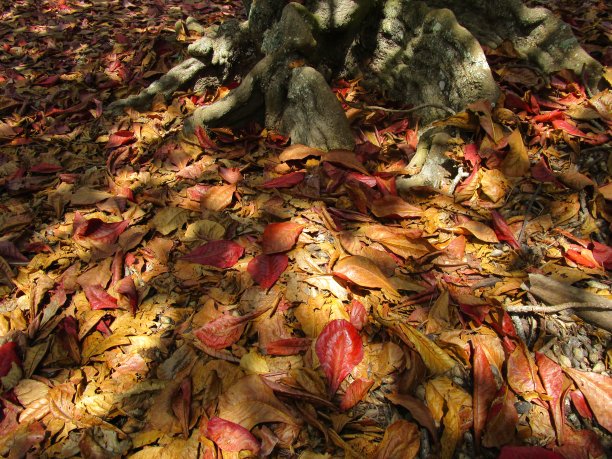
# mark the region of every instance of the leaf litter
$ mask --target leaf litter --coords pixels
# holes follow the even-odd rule
[[[494,107],[482,102],[436,124],[450,136],[444,154],[465,172],[453,188],[399,190],[397,185],[418,145],[418,120],[368,109],[353,111],[351,118],[358,143],[356,150],[325,152],[289,143],[289,139],[252,125],[243,130],[198,129],[192,137],[181,133],[182,120],[200,104],[212,102],[228,91],[226,87],[179,93],[169,102],[158,100],[151,111],[110,117],[102,109],[111,101],[134,92],[179,61],[186,44],[197,38],[184,22],[190,14],[207,26],[241,14],[238,3],[223,1],[113,2],[43,1],[36,5],[17,0],[2,10],[0,70],[0,454],[4,457],[249,457],[473,457],[603,457],[610,446],[610,324],[588,306],[608,307],[611,296],[610,199],[610,88],[589,95],[580,76],[562,72],[545,81],[531,68],[518,66],[511,50],[489,50],[488,56],[504,95]],[[559,1],[553,6],[597,59],[610,66],[604,1]],[[381,105],[354,81],[339,81],[334,86],[343,99]],[[572,303],[554,314],[528,308]]]

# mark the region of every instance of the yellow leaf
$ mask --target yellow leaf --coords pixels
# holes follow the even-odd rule
[[[510,150],[501,165],[501,170],[506,176],[513,177],[523,177],[529,172],[530,166],[527,150],[524,144],[520,131],[516,129],[508,136],[508,143]]]
[[[415,328],[405,324],[399,323],[394,328],[400,338],[406,343],[414,346],[416,350],[420,355],[431,374],[436,375],[444,373],[454,367],[456,363],[449,355],[426,336]]]

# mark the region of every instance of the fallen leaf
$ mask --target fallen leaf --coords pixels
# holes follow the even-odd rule
[[[236,190],[236,184],[230,184],[228,185],[222,185],[210,187],[204,194],[200,200],[201,207],[204,209],[220,212],[229,206],[232,202],[234,194]]]
[[[286,269],[289,261],[287,255],[280,253],[273,254],[263,254],[253,258],[247,266],[247,271],[251,276],[262,288],[267,289],[271,287],[279,278]]]
[[[336,164],[348,169],[351,169],[366,175],[369,175],[369,173],[358,159],[355,153],[351,151],[347,150],[342,150],[338,149],[336,150],[331,150],[325,153],[321,157],[321,162],[328,162]]]
[[[527,174],[530,168],[530,163],[527,151],[521,134],[519,130],[515,129],[508,137],[508,143],[510,150],[501,164],[501,169],[504,174],[509,177],[522,177]]]
[[[267,189],[290,188],[302,182],[306,176],[306,173],[301,171],[296,171],[284,175],[267,181],[260,186]]]
[[[492,210],[491,213],[494,228],[497,238],[501,241],[506,241],[510,246],[516,250],[520,251],[521,248],[514,236],[514,235],[506,222],[499,212]]]
[[[268,342],[265,347],[266,353],[269,355],[295,355],[307,350],[310,348],[312,340],[309,338],[286,338]]]
[[[553,451],[537,446],[503,446],[497,459],[565,459],[565,457]]]
[[[487,447],[499,447],[512,442],[515,436],[515,430],[518,423],[518,414],[514,404],[517,399],[504,383],[497,393],[489,412],[486,424],[485,432],[482,439],[482,444]]]
[[[222,419],[218,417],[213,417],[208,422],[206,428],[206,434],[209,439],[215,442],[222,451],[237,452],[245,450],[249,451],[254,455],[258,455],[260,448],[260,444],[252,433],[240,425],[233,422]]]
[[[340,384],[356,365],[360,363],[364,354],[362,340],[357,330],[350,322],[341,319],[337,319],[330,322],[326,325],[317,339],[315,346],[315,350],[323,371],[327,378],[329,385],[329,393],[332,395],[336,392]]]
[[[376,217],[385,218],[417,218],[423,216],[423,211],[419,208],[408,203],[398,196],[394,196],[389,194],[374,200],[369,205],[372,212]]]
[[[374,453],[370,459],[411,459],[417,457],[420,447],[420,439],[418,427],[414,424],[402,419],[401,419],[388,426],[382,440]]]
[[[475,441],[478,448],[480,446],[482,433],[485,429],[487,417],[489,410],[498,390],[496,381],[485,353],[480,346],[474,346],[473,353],[473,376],[474,386],[473,393],[474,425]]]
[[[382,272],[380,270],[377,265],[367,258],[360,256],[349,256],[338,261],[334,266],[333,275],[352,282],[362,287],[371,288],[383,288],[388,290],[397,294],[397,291]]]
[[[368,380],[359,378],[350,383],[346,390],[346,391],[342,398],[340,405],[340,411],[346,411],[354,406],[362,400],[367,394],[369,390],[375,382],[372,380]]]
[[[194,263],[216,267],[220,269],[232,268],[244,254],[244,247],[235,242],[227,240],[219,240],[215,241],[211,241],[203,245],[196,248],[179,259]]]
[[[584,372],[569,368],[562,369],[572,378],[587,400],[591,409],[600,425],[610,432],[612,432],[612,411],[609,409],[612,405],[612,378],[604,375],[591,372]]]
[[[563,387],[563,372],[561,367],[543,354],[536,351],[535,355],[538,371],[547,394],[551,399],[547,402],[550,404],[551,412],[557,436],[557,440],[559,444],[564,444],[564,429],[563,398],[562,399]]]
[[[281,222],[279,223],[271,223],[266,226],[263,233],[262,248],[264,254],[270,254],[289,251],[296,243],[297,239],[303,230],[303,226],[293,222]]]
[[[112,296],[102,287],[98,285],[94,285],[90,286],[86,286],[84,289],[85,294],[90,304],[92,310],[112,309],[116,309],[119,307],[117,303],[117,299]]]

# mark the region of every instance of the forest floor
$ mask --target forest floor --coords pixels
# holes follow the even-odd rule
[[[345,102],[358,144],[355,151],[324,152],[290,145],[287,138],[254,125],[243,130],[199,129],[192,137],[182,134],[183,120],[198,106],[221,98],[230,88],[176,93],[170,104],[158,99],[150,111],[109,116],[104,109],[110,102],[137,92],[185,57],[187,45],[196,39],[185,22],[190,15],[206,26],[242,14],[237,2],[180,0],[160,1],[14,0],[0,10],[0,446],[0,457],[176,458],[262,456],[312,458],[347,457],[467,457],[576,458],[605,457],[610,447],[612,392],[610,339],[612,186],[611,169],[612,96],[608,88],[595,95],[585,89],[582,77],[564,72],[549,78],[519,61],[508,47],[486,53],[504,95],[494,107],[482,101],[439,123],[450,135],[442,146],[458,186],[444,190],[418,189],[398,194],[396,184],[416,150],[418,119],[366,107],[386,104],[354,81],[335,81],[334,89]],[[612,78],[612,25],[606,1],[541,1],[568,22],[585,49],[605,66],[608,86]]]

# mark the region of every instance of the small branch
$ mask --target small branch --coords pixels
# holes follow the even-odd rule
[[[608,310],[612,310],[612,304],[594,303],[570,302],[569,302],[551,306],[535,305],[519,305],[506,307],[506,311],[510,313],[557,313],[569,309],[585,309]]]
[[[449,107],[440,104],[432,103],[427,103],[415,106],[409,109],[395,109],[372,105],[351,102],[343,98],[343,102],[353,108],[374,111],[381,111],[391,113],[400,113],[405,114],[421,110],[425,108],[436,108],[445,111],[451,115],[455,115],[457,113]]]

